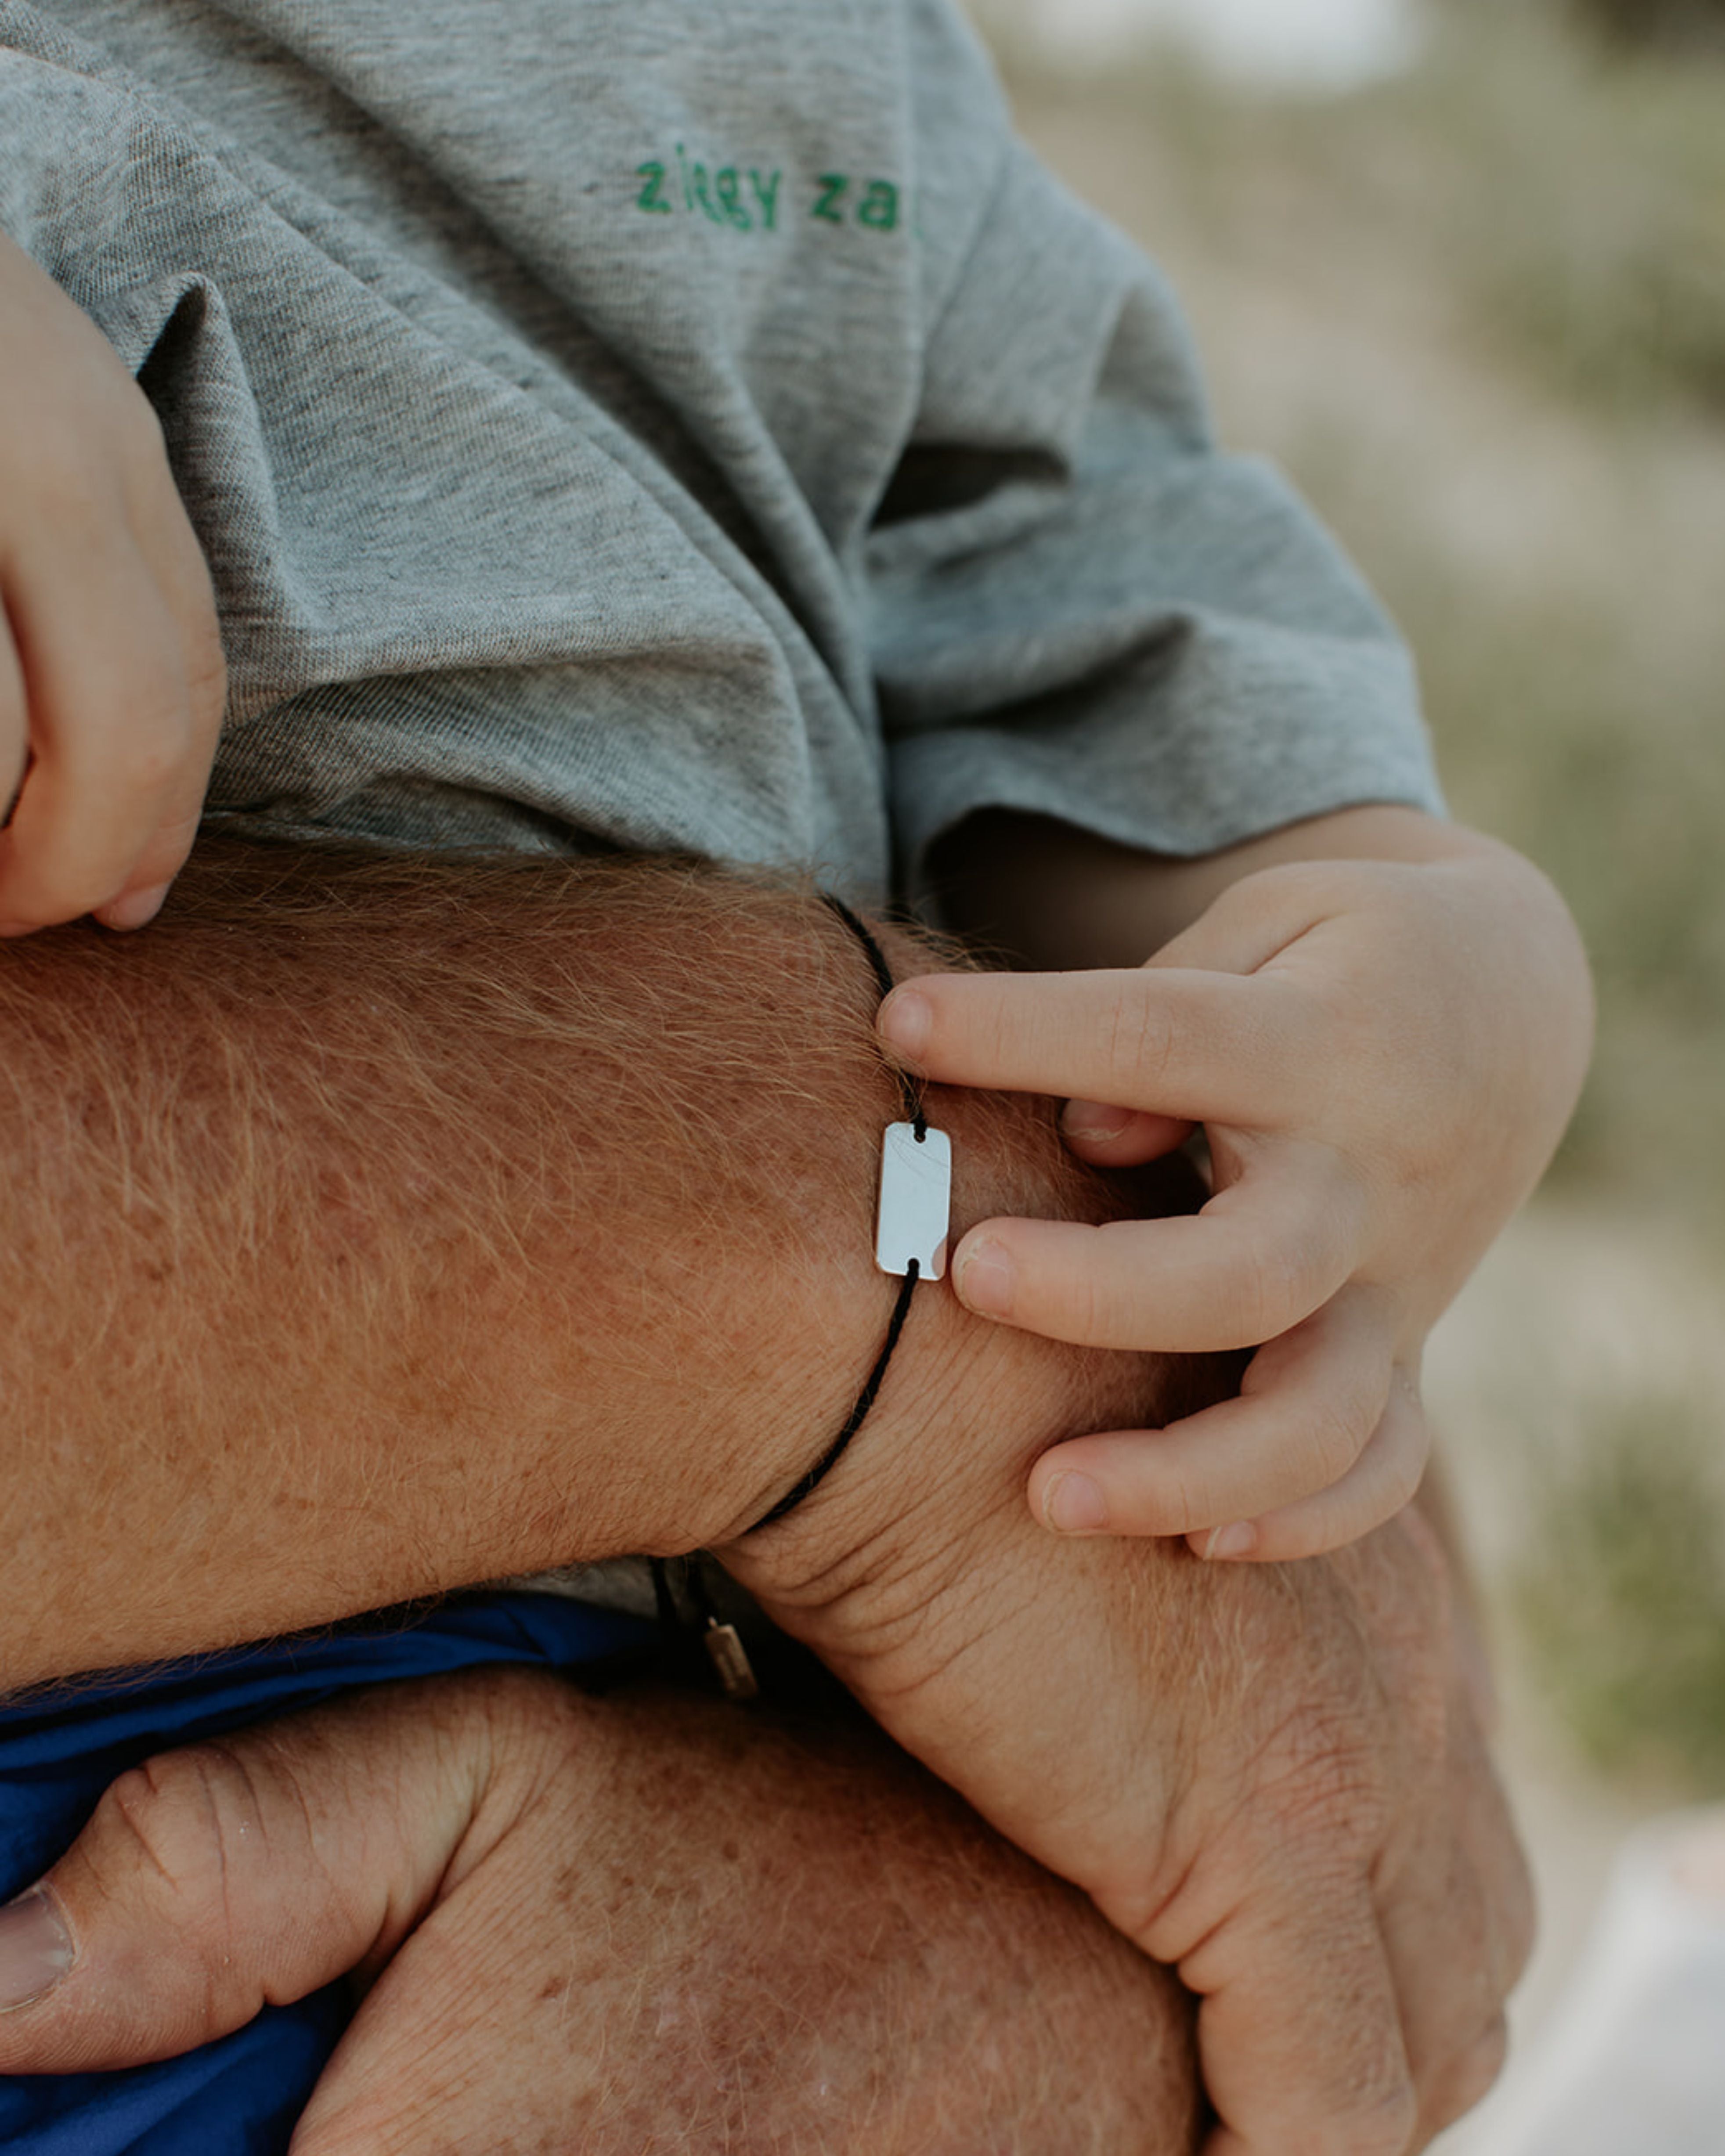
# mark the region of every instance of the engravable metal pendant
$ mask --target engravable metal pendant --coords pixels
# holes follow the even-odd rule
[[[758,1683],[742,1640],[734,1625],[710,1620],[704,1635],[705,1645],[726,1697],[737,1703],[753,1699],[758,1693]]]
[[[924,1126],[920,1139],[915,1124],[895,1122],[884,1132],[875,1260],[882,1271],[903,1276],[915,1261],[921,1279],[939,1279],[945,1272],[950,1221],[951,1143],[945,1132]]]

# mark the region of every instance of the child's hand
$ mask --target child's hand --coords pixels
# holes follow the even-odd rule
[[[1429,1445],[1416,1387],[1425,1334],[1547,1164],[1574,1104],[1587,1060],[1591,1008],[1584,962],[1568,915],[1544,879],[1507,850],[1459,831],[1445,857],[1422,862],[1328,861],[1279,866],[1243,878],[1142,969],[1034,975],[951,974],[904,983],[881,1008],[880,1031],[894,1052],[937,1081],[1071,1096],[1062,1124],[1070,1149],[1098,1166],[1127,1166],[1171,1150],[1199,1122],[1209,1138],[1215,1194],[1197,1218],[1101,1225],[994,1219],[970,1229],[953,1255],[955,1291],[971,1309],[1048,1336],[1096,1346],[1185,1352],[1257,1347],[1238,1398],[1155,1433],[1117,1430],[1055,1446],[1033,1471],[1030,1501],[1051,1527],[1189,1537],[1200,1555],[1286,1560],[1340,1547],[1396,1512],[1419,1483]]]
[[[94,911],[111,928],[136,928],[155,914],[193,842],[226,698],[224,670],[209,576],[172,475],[151,407],[96,327],[29,258],[0,234],[0,814],[11,810],[0,839],[0,935],[17,936]]]

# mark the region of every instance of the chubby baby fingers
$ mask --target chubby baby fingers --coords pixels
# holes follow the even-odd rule
[[[32,762],[0,848],[0,932],[20,933],[64,921],[169,881],[188,851],[210,770],[220,715],[217,676],[193,663],[178,623],[155,574],[123,532],[85,548],[82,561],[46,544],[8,579],[7,599],[27,691]]]
[[[1194,1127],[1189,1121],[1075,1098],[1066,1102],[1059,1120],[1062,1141],[1076,1156],[1101,1168],[1123,1168],[1141,1165],[1167,1156],[1184,1142]]]
[[[882,1004],[876,1022],[882,1041],[895,1055],[937,1082],[1079,1097],[1154,1111],[1163,1117],[1256,1127],[1287,1127],[1315,1110],[1329,1081],[1322,1015],[1313,998],[1290,980],[1187,969],[1142,968],[1043,974],[957,973],[919,978],[901,984]]]
[[[1356,1542],[1399,1513],[1420,1486],[1430,1451],[1430,1430],[1417,1385],[1410,1373],[1398,1365],[1379,1422],[1353,1466],[1333,1486],[1276,1511],[1188,1537],[1192,1548],[1200,1557],[1286,1562],[1327,1553]]]
[[[118,896],[96,909],[96,917],[111,929],[127,930],[141,927],[159,910],[172,880],[186,862],[198,833],[226,708],[227,673],[214,590],[199,542],[165,466],[132,510],[139,550],[156,581],[177,641],[186,740],[171,781],[157,802],[155,824]]]
[[[1260,1351],[1247,1370],[1240,1395],[1158,1430],[1112,1431],[1073,1440],[1044,1454],[1031,1471],[1029,1489],[1033,1512],[1055,1532],[1143,1536],[1187,1535],[1202,1556],[1289,1558],[1353,1539],[1356,1528],[1298,1549],[1284,1545],[1294,1537],[1330,1524],[1327,1514],[1307,1523],[1300,1509],[1353,1475],[1384,1424],[1394,1378],[1394,1325],[1388,1299],[1374,1289],[1351,1286],[1301,1325]],[[1260,1546],[1259,1523],[1291,1514],[1270,1547]]]
[[[3,593],[0,593],[0,826],[10,819],[28,764],[28,710],[23,669],[11,637],[9,621],[3,607]]]
[[[1093,1348],[1198,1353],[1260,1346],[1287,1332],[1328,1302],[1358,1269],[1365,1233],[1368,1194],[1325,1149],[1282,1142],[1274,1163],[1255,1166],[1191,1216],[1087,1224],[1016,1219],[988,1219],[968,1230],[953,1253],[952,1278],[957,1298],[971,1311],[1050,1337]]]

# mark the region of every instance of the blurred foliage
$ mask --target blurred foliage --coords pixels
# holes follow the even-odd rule
[[[1698,45],[1707,48],[1725,44],[1725,0],[1572,0],[1575,13],[1584,25],[1601,31],[1625,45],[1665,44],[1676,46]]]
[[[1517,1584],[1517,1606],[1538,1679],[1594,1764],[1614,1773],[1708,1796],[1725,1795],[1725,1541],[1722,1541],[1717,1453],[1681,1402],[1618,1414],[1599,1427],[1580,1464],[1555,1470],[1545,1493],[1538,1553]]]
[[[1633,534],[1601,535],[1607,552],[1623,549],[1622,569],[1533,594],[1460,562],[1419,529],[1387,529],[1380,502],[1361,502],[1340,464],[1308,452],[1294,459],[1301,477],[1362,549],[1420,655],[1425,697],[1451,801],[1459,816],[1514,842],[1549,872],[1570,901],[1589,944],[1600,1002],[1595,1068],[1556,1168],[1558,1178],[1638,1213],[1669,1211],[1716,1249],[1725,1235],[1725,608],[1710,621],[1687,619],[1659,581],[1662,555],[1685,547],[1682,531],[1650,526],[1645,552],[1635,554]],[[1725,500],[1721,500],[1716,539],[1725,538]]]
[[[1408,631],[1419,658],[1441,766],[1456,813],[1517,844],[1553,875],[1579,917],[1602,996],[1599,1058],[1558,1173],[1613,1203],[1674,1214],[1719,1245],[1725,1227],[1725,68],[1652,54],[1623,61],[1574,31],[1563,0],[1445,0],[1420,66],[1349,95],[1278,95],[1219,80],[1176,54],[1150,49],[1087,77],[990,23],[1030,137],[1167,262],[1196,315],[1231,434],[1275,455],[1340,531]],[[1285,336],[1286,366],[1240,347]],[[1380,388],[1371,370],[1399,370],[1415,388]]]
[[[1568,38],[1547,12],[1481,23],[1475,0],[1471,21],[1439,43],[1432,66],[1408,85],[1418,124],[1444,115],[1456,157],[1479,163],[1450,194],[1455,266],[1491,318],[1524,344],[1557,388],[1634,412],[1672,398],[1725,415],[1725,67],[1653,54],[1628,64]],[[1707,12],[1725,27],[1725,0]]]
[[[1425,60],[1406,74],[1348,96],[1275,95],[1220,81],[1172,48],[1150,43],[1094,75],[1066,74],[1066,90],[1136,114],[1179,159],[1182,181],[1215,243],[1230,245],[1240,214],[1262,210],[1253,180],[1278,168],[1307,212],[1328,217],[1340,241],[1363,223],[1397,232],[1431,284],[1467,305],[1476,334],[1508,363],[1526,362],[1551,390],[1625,413],[1677,407],[1725,417],[1725,64],[1653,48],[1630,58],[1572,31],[1563,0],[1442,0],[1432,8]],[[978,11],[1017,89],[1033,102],[1061,88],[1062,54],[1031,34],[1019,0],[980,0]],[[1708,13],[1725,26],[1725,0],[1705,0]]]

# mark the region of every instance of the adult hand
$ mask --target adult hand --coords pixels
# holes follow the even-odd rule
[[[808,1727],[670,1694],[590,1700],[544,1676],[485,1671],[379,1691],[264,1728],[166,1755],[117,1783],[47,1888],[78,1950],[71,1972],[34,2005],[0,2017],[0,2072],[111,2067],[172,2054],[353,1969],[372,1986],[295,2134],[291,2156],[405,2156],[480,2148],[624,2156],[724,2148],[736,2156],[973,2156],[983,2147],[1023,2156],[1173,2156],[1193,2147],[1196,2105],[1187,2002],[1067,1888],[1021,1857],[865,1725]]]
[[[1173,1397],[1166,1368],[1130,1356],[1085,1355],[1024,1333],[974,1325],[938,1295],[916,1312],[870,1422],[823,1486],[780,1524],[742,1538],[726,1558],[788,1627],[814,1647],[881,1722],[1014,1841],[1086,1890],[1119,1929],[1199,1993],[1201,2063],[1219,2120],[1209,2156],[1404,2156],[1478,2099],[1502,2061],[1503,2001],[1524,1959],[1530,1928],[1526,1873],[1476,1727],[1442,1554],[1417,1516],[1407,1515],[1340,1556],[1291,1567],[1205,1567],[1182,1545],[1051,1538],[1024,1512],[1022,1480],[1036,1452],[1100,1413],[1193,1409],[1201,1396]]]
[[[20,934],[94,911],[112,928],[135,928],[153,916],[192,846],[215,751],[225,700],[225,672],[209,573],[176,488],[153,410],[100,331],[28,256],[0,233],[0,936]]]

